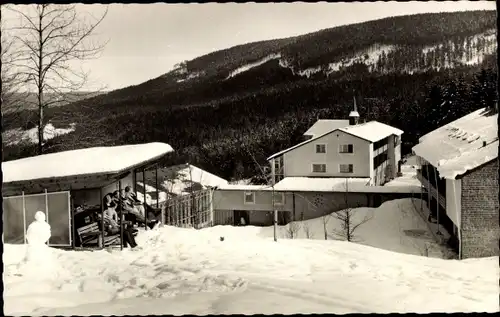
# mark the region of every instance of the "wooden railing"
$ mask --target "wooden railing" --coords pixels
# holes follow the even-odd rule
[[[427,189],[428,189],[430,195],[437,199],[440,205],[444,208],[446,208],[446,198],[440,193],[436,189],[422,174],[420,170],[418,170],[417,173],[417,179],[421,182],[423,187]]]

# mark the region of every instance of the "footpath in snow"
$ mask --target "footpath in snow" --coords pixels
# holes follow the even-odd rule
[[[200,230],[170,227],[166,227],[140,233],[137,239],[143,250],[131,251],[64,251],[50,248],[59,270],[57,276],[26,275],[17,266],[25,252],[25,246],[6,244],[4,252],[4,311],[6,315],[66,315],[185,314],[326,313],[451,312],[498,311],[498,257],[457,261],[394,252],[408,250],[388,237],[402,232],[387,218],[395,210],[394,206],[404,206],[408,200],[390,201],[374,211],[376,221],[366,223],[365,231],[359,230],[365,245],[340,241],[313,239],[280,239],[275,243],[271,237],[273,228],[219,226]],[[308,221],[312,225],[319,219]]]

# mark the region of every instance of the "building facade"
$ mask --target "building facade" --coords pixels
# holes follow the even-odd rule
[[[286,177],[327,177],[370,178],[370,185],[381,185],[397,176],[399,162],[401,158],[401,139],[402,131],[376,121],[350,125],[343,128],[337,128],[320,135],[311,138],[283,151],[277,153],[268,158],[271,168],[272,182],[277,183]]]
[[[422,137],[418,145],[413,148],[413,152],[418,156],[421,164],[417,174],[428,193],[427,204],[431,213],[429,219],[433,218],[447,230],[451,237],[450,245],[459,253],[460,258],[495,256],[499,253],[498,245],[500,236],[499,224],[498,147],[498,141],[497,114],[493,114],[487,109],[481,109],[437,129]]]

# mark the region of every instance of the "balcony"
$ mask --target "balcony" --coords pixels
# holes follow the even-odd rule
[[[431,182],[429,182],[422,174],[420,169],[418,170],[417,171],[417,179],[421,182],[424,187],[424,188],[429,189],[429,194],[438,200],[439,204],[444,208],[446,209],[446,200],[445,196],[442,195],[440,191],[438,194],[438,192]]]

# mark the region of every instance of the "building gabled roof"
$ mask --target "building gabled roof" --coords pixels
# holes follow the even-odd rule
[[[427,134],[420,138],[420,143],[413,147],[413,152],[424,159],[431,164],[436,167],[441,177],[452,179],[493,160],[498,157],[498,125],[497,127],[498,114],[491,114],[485,107],[469,114],[439,128]]]
[[[317,136],[322,135],[328,132],[335,130],[339,128],[345,127],[349,125],[349,120],[324,119],[318,119],[317,122],[312,125],[303,135],[312,136]]]
[[[403,131],[394,127],[388,125],[377,121],[372,121],[364,123],[345,127],[338,129],[344,132],[354,135],[371,142],[376,142],[385,138],[391,135],[395,135],[399,136],[403,134]]]
[[[336,131],[340,131],[354,136],[365,140],[369,142],[376,142],[390,135],[394,134],[400,136],[403,132],[403,131],[385,124],[375,121],[371,121],[369,122],[360,124],[336,129],[314,137],[289,148],[274,154],[266,159],[269,160],[316,140]]]
[[[15,160],[2,163],[3,177],[3,182],[6,183],[41,179],[103,174],[118,174],[160,158],[166,154],[174,150],[169,144],[156,142],[144,144],[88,148],[47,154]]]

